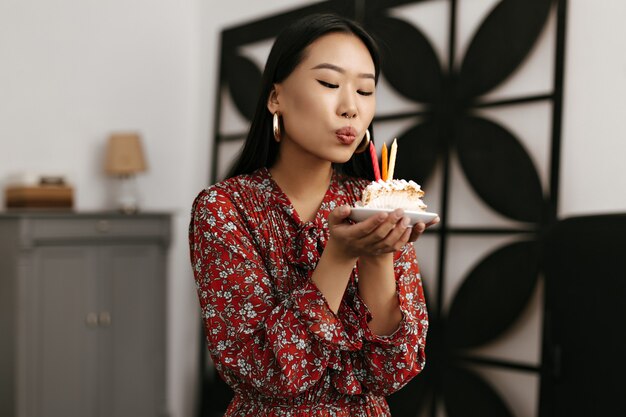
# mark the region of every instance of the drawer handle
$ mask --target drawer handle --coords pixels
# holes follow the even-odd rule
[[[94,328],[98,326],[98,317],[96,313],[95,312],[91,312],[86,315],[85,322],[88,328]]]
[[[104,312],[100,312],[99,318],[99,322],[100,326],[105,327],[106,327],[110,326],[111,322],[111,316],[109,312],[105,311]]]
[[[111,226],[109,221],[105,220],[101,220],[96,223],[96,230],[101,233],[106,233],[110,231],[111,230]]]

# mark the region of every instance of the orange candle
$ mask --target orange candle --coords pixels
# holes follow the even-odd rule
[[[382,152],[382,179],[383,181],[387,181],[388,177],[388,159],[386,143],[383,143]]]

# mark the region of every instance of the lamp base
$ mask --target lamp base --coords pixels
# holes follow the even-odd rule
[[[135,214],[139,212],[139,201],[135,176],[133,175],[126,175],[117,177],[116,186],[116,205],[119,212],[126,214]]]

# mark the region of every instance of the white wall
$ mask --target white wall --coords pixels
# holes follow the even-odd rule
[[[102,150],[109,131],[133,129],[142,132],[151,170],[139,178],[146,211],[171,211],[174,215],[173,243],[170,253],[168,289],[168,394],[173,417],[191,417],[195,406],[198,371],[198,308],[187,256],[186,235],[189,208],[194,195],[205,185],[209,168],[219,33],[222,28],[313,2],[289,0],[261,2],[251,0],[207,1],[136,1],[5,0],[0,3],[0,182],[11,172],[27,170],[43,173],[66,173],[77,189],[76,207],[80,210],[110,209],[106,191],[109,184],[101,169]],[[620,0],[589,1],[571,0],[569,9],[560,207],[561,216],[607,212],[626,211],[626,178],[622,162],[626,147],[622,113],[626,108],[626,26],[626,3]]]
[[[150,170],[139,178],[144,208],[148,211],[169,211],[175,215],[168,284],[168,393],[175,416],[190,415],[197,367],[197,337],[195,300],[187,259],[185,230],[191,189],[200,187],[203,178],[190,170],[189,162],[195,151],[207,152],[195,143],[200,134],[197,109],[198,67],[196,3],[172,1],[132,1],[82,2],[63,0],[41,1],[21,0],[0,2],[0,180],[10,172],[26,170],[44,173],[50,172],[67,174],[76,188],[76,207],[80,210],[98,210],[110,207],[107,197],[108,181],[102,173],[102,151],[107,136],[111,131],[132,129],[142,132]]]
[[[103,147],[109,133],[118,130],[137,130],[142,133],[150,170],[139,177],[144,211],[169,211],[174,215],[173,234],[168,275],[168,396],[173,417],[191,417],[196,403],[198,371],[198,306],[188,259],[186,230],[191,202],[199,190],[206,185],[209,172],[213,93],[216,74],[217,41],[221,27],[305,3],[285,0],[269,3],[236,1],[224,2],[191,0],[184,2],[169,0],[154,2],[146,0],[125,1],[5,0],[0,3],[0,187],[8,174],[24,171],[66,174],[76,189],[76,209],[83,211],[109,209],[108,188],[110,182],[102,172]]]
[[[580,0],[570,0],[569,10],[564,107],[560,210],[561,216],[615,212],[626,212],[626,174],[624,155],[626,151],[626,53],[626,2],[619,0],[590,1]]]
[[[156,3],[147,0],[125,1],[84,1],[52,0],[44,2],[29,0],[0,2],[0,181],[15,170],[67,174],[76,189],[76,208],[80,210],[98,210],[111,207],[106,198],[108,181],[102,173],[102,151],[107,136],[111,131],[132,129],[142,132],[150,168],[148,172],[139,178],[145,211],[170,211],[175,215],[168,285],[168,393],[175,416],[189,415],[197,366],[195,361],[197,349],[196,312],[186,256],[184,231],[192,186],[197,188],[202,180],[189,169],[188,162],[197,146],[194,142],[198,136],[197,105],[198,67],[196,3],[167,0]]]

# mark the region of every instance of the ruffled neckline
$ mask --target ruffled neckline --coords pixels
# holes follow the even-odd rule
[[[337,179],[338,174],[333,169],[331,176],[331,180],[313,220],[309,221],[303,221],[298,212],[297,212],[289,198],[275,180],[267,167],[259,168],[259,173],[263,179],[268,180],[273,192],[273,194],[280,206],[293,220],[296,226],[304,226],[310,223],[319,225],[321,221],[325,223],[329,210],[325,210],[336,197]]]
[[[327,222],[327,215],[334,209],[336,205],[335,199],[337,198],[338,174],[333,170],[328,188],[312,221],[303,221],[288,197],[276,182],[272,176],[268,168],[264,167],[259,169],[258,173],[262,179],[267,181],[271,187],[272,195],[279,208],[284,212],[291,221],[296,231],[294,242],[295,246],[292,251],[287,251],[288,260],[295,265],[301,268],[309,270],[314,270],[317,264],[329,237]]]

